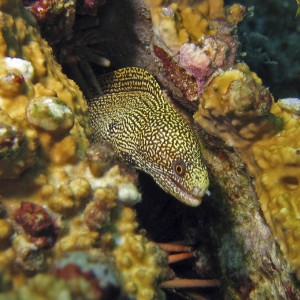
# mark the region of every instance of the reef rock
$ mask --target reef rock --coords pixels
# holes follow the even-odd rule
[[[113,260],[117,262],[113,272],[119,279],[113,283],[120,295],[126,295],[141,299],[152,299],[160,292],[159,283],[162,278],[161,273],[166,266],[166,259],[163,251],[145,238],[136,233],[137,223],[131,206],[142,198],[135,184],[136,177],[132,174],[120,169],[112,159],[103,164],[95,162],[95,157],[100,153],[91,151],[87,154],[89,144],[88,137],[89,131],[86,112],[87,106],[84,98],[76,83],[66,77],[62,72],[60,65],[56,62],[46,41],[41,38],[36,20],[23,6],[20,0],[9,1],[3,0],[0,4],[0,195],[1,202],[0,231],[0,260],[1,278],[5,278],[7,285],[2,286],[3,298],[17,299],[21,293],[34,299],[42,287],[49,292],[44,298],[55,299],[61,293],[65,293],[67,299],[72,295],[80,295],[85,291],[78,290],[64,277],[61,267],[57,281],[51,270],[56,261],[59,266],[60,257],[72,251],[79,250],[84,253],[94,249],[108,258],[103,261]],[[93,281],[89,276],[84,266],[77,266],[81,271],[73,272],[74,279],[93,285]],[[101,288],[94,286],[89,299],[103,299]],[[135,278],[135,286],[129,287],[125,277],[130,275]],[[152,270],[146,281],[143,275],[145,269]],[[108,156],[112,157],[110,149],[103,146],[98,149],[108,149]],[[27,274],[37,275],[28,280]],[[106,280],[103,274],[102,281]]]

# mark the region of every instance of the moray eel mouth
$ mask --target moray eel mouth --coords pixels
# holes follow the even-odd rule
[[[171,183],[172,181],[172,185],[176,186],[177,189],[175,190],[179,189],[179,192],[174,195],[176,198],[187,205],[191,206],[192,207],[196,207],[200,205],[202,201],[202,198],[205,193],[205,190],[203,193],[202,190],[200,188],[196,187],[194,187],[194,191],[192,192],[184,187],[180,184],[174,180],[172,178],[168,177],[168,181],[169,179]]]
[[[169,176],[168,176],[157,170],[156,169],[156,174],[152,174],[152,175],[155,179],[159,177],[160,180],[157,180],[157,182],[163,190],[170,194],[183,203],[187,205],[192,207],[196,207],[200,205],[202,201],[202,198],[206,191],[206,189],[204,188],[196,187],[195,186],[193,191],[191,191],[187,189],[179,183]],[[158,182],[164,182],[165,184],[164,186]]]

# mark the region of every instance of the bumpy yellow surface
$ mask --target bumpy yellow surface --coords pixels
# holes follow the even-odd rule
[[[287,112],[281,109],[278,104],[274,103],[271,112],[283,120],[284,124],[283,130],[278,134],[268,139],[257,142],[252,147],[254,157],[256,165],[256,179],[255,183],[263,212],[266,219],[271,228],[273,233],[277,240],[283,253],[290,264],[292,270],[296,272],[296,276],[300,281],[300,177],[300,121],[299,116]]]
[[[149,7],[151,12],[154,29],[156,33],[162,40],[169,49],[176,51],[183,43],[192,42],[198,43],[203,35],[209,35],[215,32],[209,28],[209,20],[224,17],[224,9],[222,0],[214,1],[209,0],[203,1],[196,1],[192,4],[185,0],[175,1],[168,5],[162,0],[155,1],[151,0],[146,0],[146,2]]]
[[[255,73],[250,71],[247,65],[243,64],[237,64],[234,68],[224,71],[219,70],[214,73],[206,84],[203,94],[201,98],[198,112],[195,114],[195,118],[206,130],[214,135],[219,136],[230,146],[247,150],[252,143],[264,137],[272,135],[277,131],[280,126],[280,122],[275,117],[267,118],[272,102],[272,97],[269,91],[262,86],[262,81]]]
[[[162,278],[163,265],[167,268],[167,260],[165,255],[157,245],[149,241],[143,236],[134,234],[134,230],[136,225],[134,212],[128,208],[122,211],[116,225],[119,231],[116,240],[117,245],[113,253],[115,257],[117,266],[122,271],[125,281],[125,289],[129,294],[133,295],[135,299],[142,300],[160,299],[157,289],[153,289],[153,286],[158,287],[159,282]]]
[[[179,0],[175,1],[153,0],[145,0],[151,12],[152,20],[155,33],[159,37],[166,47],[173,51],[177,51],[185,43],[192,42],[196,44],[201,43],[202,36],[213,35],[217,32],[216,31],[212,22],[210,21],[221,19],[226,19],[230,24],[235,25],[242,20],[244,13],[244,9],[240,4],[235,4],[225,10],[223,0],[209,0],[197,1]]]
[[[210,133],[224,140],[228,145],[232,146],[238,151],[245,162],[249,170],[255,176],[255,186],[264,216],[272,231],[284,255],[299,280],[300,278],[300,146],[300,121],[298,112],[294,114],[292,109],[285,110],[279,104],[275,103],[255,73],[251,72],[247,66],[242,64],[231,70],[216,73],[207,85],[200,102],[199,109],[195,116],[195,120]]]
[[[14,154],[10,148],[2,154],[0,161],[0,178],[13,180],[0,180],[1,196],[9,201],[3,201],[6,209],[10,214],[19,204],[20,200],[44,204],[48,197],[53,202],[57,197],[61,199],[61,204],[67,198],[74,202],[86,198],[90,187],[88,182],[68,170],[72,164],[82,158],[89,143],[85,135],[86,112],[86,105],[81,92],[75,83],[67,78],[62,72],[60,67],[53,58],[51,49],[40,36],[35,19],[22,6],[21,1],[0,1],[1,12],[0,35],[0,83],[1,87],[0,104],[0,120],[2,128],[9,128],[12,132],[12,141],[20,139],[13,147],[17,147],[21,143],[25,144]],[[41,98],[57,99],[58,105],[53,113],[41,105]],[[72,190],[71,185],[81,180],[85,182],[79,184],[87,190],[85,194],[77,189]],[[69,115],[62,114],[62,118],[70,119],[69,125],[65,126],[60,118],[59,110],[68,110]],[[32,70],[32,75],[24,73],[21,67],[22,63],[27,64]],[[34,119],[37,123],[33,122],[33,113],[28,110],[30,104],[34,104],[35,112]],[[16,64],[11,66],[7,63],[7,59]],[[47,125],[43,127],[39,126],[43,121]],[[6,136],[0,140],[4,144]],[[64,183],[64,190],[59,183]],[[13,135],[14,131],[18,132],[17,136]],[[66,189],[71,190],[67,196]],[[20,190],[25,191],[19,195]],[[16,60],[15,57],[23,59]]]
[[[154,294],[158,291],[159,263],[153,262],[156,256],[148,248],[148,241],[135,234],[136,226],[132,209],[124,206],[122,202],[131,205],[142,198],[134,184],[135,176],[121,171],[118,165],[105,164],[105,170],[100,170],[97,174],[92,170],[86,152],[88,148],[86,104],[81,92],[75,83],[64,75],[52,55],[51,49],[41,37],[35,19],[23,7],[21,0],[0,0],[0,200],[0,273],[11,282],[13,288],[17,288],[26,281],[25,271],[29,270],[37,273],[49,268],[56,259],[67,252],[77,250],[85,251],[96,247],[101,252],[103,247],[111,254],[116,247],[115,258],[120,260],[124,252],[119,252],[114,239],[127,241],[127,238],[136,239],[135,247],[146,247],[145,253],[147,257],[138,262],[133,261],[132,268],[136,270],[150,268],[148,258],[155,267],[150,276],[152,280],[146,282],[142,280],[136,283],[139,295]],[[40,239],[34,236],[16,221],[16,215],[21,216],[27,212],[20,210],[20,202],[29,202],[44,209],[53,221],[52,236],[53,242],[46,251],[39,243]],[[132,215],[115,224],[111,223],[117,220],[112,218],[117,209],[119,214]],[[27,220],[34,232],[35,222],[40,222],[28,213]],[[115,238],[111,230],[118,233]],[[141,296],[137,296],[141,299],[148,299]],[[121,274],[124,268],[119,268]],[[13,270],[19,270],[17,275]]]
[[[27,144],[18,157],[19,161],[10,163],[10,170],[0,169],[0,174],[1,178],[16,178],[25,170],[36,163],[42,163],[35,160],[38,155],[39,148],[42,148],[43,155],[47,156],[55,165],[58,159],[57,156],[52,154],[56,150],[52,148],[58,141],[63,146],[68,157],[63,159],[71,162],[81,155],[82,151],[87,147],[87,140],[84,133],[84,127],[86,123],[86,104],[80,91],[75,83],[67,78],[61,71],[61,67],[57,64],[53,58],[51,49],[47,44],[40,36],[33,16],[23,9],[20,1],[1,1],[0,5],[0,9],[4,11],[11,9],[11,13],[2,13],[1,16],[2,21],[0,25],[0,74],[1,96],[0,100],[1,118],[2,122],[13,127],[25,136]],[[58,99],[69,108],[75,117],[75,122],[73,126],[59,134],[49,130],[35,126],[30,122],[28,114],[26,110],[29,103],[38,103],[41,97],[54,97]],[[33,68],[33,75],[20,84],[15,81],[22,76],[26,76],[16,67],[7,67],[5,61],[5,57],[13,57],[21,58]],[[42,122],[45,118],[41,111],[38,122]],[[5,161],[10,159],[6,156],[2,161],[3,165]],[[9,122],[5,121],[9,118]]]

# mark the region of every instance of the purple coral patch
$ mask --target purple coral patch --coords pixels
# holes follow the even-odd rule
[[[119,299],[121,292],[120,284],[116,275],[115,267],[112,259],[103,255],[92,257],[94,256],[83,252],[73,252],[63,257],[57,262],[53,271],[56,276],[66,281],[71,283],[75,281],[83,284],[84,282],[90,286],[90,295],[92,295],[92,299],[106,300],[115,299]],[[77,289],[76,293],[81,294],[80,289]],[[82,295],[83,298],[86,298],[86,295]]]
[[[50,248],[54,246],[57,236],[57,232],[58,228],[55,222],[45,209],[38,205],[31,202],[21,202],[20,208],[14,212],[14,218],[17,223],[22,226],[25,232],[29,234],[32,237],[31,240],[41,247],[44,248]]]
[[[47,17],[48,12],[51,7],[53,3],[53,1],[51,0],[27,0],[23,1],[25,7],[36,17],[38,21],[45,21]]]
[[[163,65],[164,70],[169,78],[170,78],[172,82],[181,92],[188,101],[193,101],[198,99],[197,84],[196,79],[192,75],[187,73],[185,69],[179,66],[177,62],[162,48],[157,45],[154,45],[153,48],[155,54],[161,61]]]

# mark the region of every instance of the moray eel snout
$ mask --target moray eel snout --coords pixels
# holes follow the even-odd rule
[[[168,129],[169,144],[165,143],[154,145],[152,141],[148,141],[148,147],[156,150],[156,159],[145,165],[141,169],[151,175],[155,180],[157,184],[161,186],[164,190],[182,202],[193,207],[200,205],[201,201],[209,186],[208,174],[205,166],[202,160],[201,153],[201,147],[198,140],[193,132],[183,119],[176,125],[176,131],[172,133],[172,128]],[[141,155],[140,160],[144,162],[148,156],[149,158],[149,151],[144,150],[147,156]],[[158,138],[154,133],[154,140],[155,142]]]
[[[209,184],[207,171],[202,159],[200,143],[190,125],[174,108],[165,98],[156,80],[147,71],[136,68],[125,68],[101,77],[99,81],[105,95],[90,99],[88,112],[93,135],[93,141],[107,140],[113,145],[115,152],[127,162],[135,167],[144,171],[152,176],[158,185],[182,202],[190,206],[200,205],[202,197],[207,190]]]
[[[175,176],[170,176],[160,173],[152,173],[152,176],[161,187],[167,192],[172,195],[179,200],[187,205],[195,207],[201,204],[202,198],[206,192],[208,188],[209,183],[207,179],[202,180],[198,180],[199,177],[195,175],[197,173],[193,173],[197,170],[187,170],[187,174],[183,176],[187,176],[193,179],[185,180],[181,180]],[[203,170],[201,170],[201,175],[203,174]],[[188,173],[191,173],[190,177]],[[160,184],[161,181],[164,184]]]

